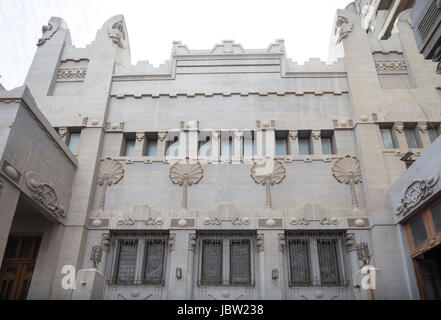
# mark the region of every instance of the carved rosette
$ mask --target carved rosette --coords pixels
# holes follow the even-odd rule
[[[187,187],[197,184],[201,180],[203,176],[204,171],[201,165],[197,163],[198,164],[180,164],[176,163],[171,166],[169,173],[170,178],[173,183],[183,187],[183,191],[181,208],[187,211],[188,205],[188,196]]]
[[[342,158],[341,158],[335,162],[332,168],[332,172],[335,179],[340,183],[349,184],[351,189],[352,205],[353,208],[356,209],[358,208],[358,203],[355,191],[354,185],[362,182],[362,179],[360,165],[358,158],[348,155]]]
[[[31,192],[32,197],[39,202],[42,206],[46,208],[54,214],[58,218],[65,217],[65,209],[58,199],[58,197],[54,187],[52,184],[44,182],[36,173],[32,172],[28,172],[25,177],[26,183]]]
[[[272,199],[270,185],[278,184],[285,178],[286,170],[281,161],[266,159],[263,164],[259,164],[255,163],[251,169],[251,176],[257,184],[261,184],[266,186],[266,208],[271,210],[272,206]]]
[[[110,158],[102,160],[99,169],[97,179],[97,183],[102,186],[103,186],[101,199],[98,207],[102,210],[104,210],[105,204],[107,187],[118,183],[123,177],[124,173],[124,169],[121,163],[117,161]]]

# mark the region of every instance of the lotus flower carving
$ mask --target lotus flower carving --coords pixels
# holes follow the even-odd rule
[[[121,163],[117,161],[110,158],[102,160],[98,172],[97,179],[97,183],[103,186],[102,191],[102,195],[99,206],[100,210],[104,210],[105,203],[106,197],[107,187],[118,183],[123,177],[124,173],[124,169]]]
[[[186,210],[188,207],[188,198],[187,187],[198,183],[202,179],[204,171],[201,165],[197,163],[195,164],[182,164],[174,163],[170,169],[169,176],[173,183],[183,187],[183,192],[181,208]]]
[[[353,208],[356,209],[358,208],[358,203],[355,191],[354,185],[362,182],[362,179],[360,165],[358,158],[348,155],[342,158],[341,158],[335,162],[332,168],[332,172],[335,179],[340,183],[349,184],[351,189],[352,205]]]
[[[271,210],[272,206],[271,185],[278,184],[285,178],[286,173],[286,169],[280,161],[276,161],[272,159],[267,158],[262,164],[255,163],[251,169],[251,176],[257,184],[261,184],[266,186],[266,208]]]

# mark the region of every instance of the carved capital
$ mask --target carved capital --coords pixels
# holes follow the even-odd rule
[[[189,233],[189,242],[188,247],[190,251],[195,252],[196,250],[196,235],[195,233],[191,233],[190,235]]]
[[[174,251],[175,247],[176,238],[176,234],[174,233],[170,233],[169,236],[168,243],[169,249],[170,251]]]
[[[345,238],[345,242],[346,252],[348,252],[356,250],[356,243],[355,234],[353,233],[346,233]]]
[[[168,132],[158,132],[158,138],[160,141],[164,141],[165,137],[166,139],[167,133]]]
[[[292,140],[296,140],[298,137],[298,130],[290,130],[289,132],[289,136]]]
[[[143,133],[136,133],[136,139],[138,142],[142,142],[145,138],[145,134]]]
[[[321,131],[319,130],[313,130],[311,133],[312,137],[316,140],[319,140],[321,137]]]
[[[404,129],[404,123],[402,122],[395,122],[394,125],[395,130],[400,133],[403,133]]]
[[[427,131],[427,122],[419,122],[417,125],[418,128],[421,133],[426,133]]]
[[[257,252],[265,251],[264,250],[264,234],[257,234],[257,239],[256,244]]]
[[[60,137],[64,142],[67,136],[68,131],[67,127],[62,127],[58,128],[58,133]]]

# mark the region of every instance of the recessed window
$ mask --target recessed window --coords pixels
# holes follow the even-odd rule
[[[205,141],[199,141],[199,148],[198,146],[199,152],[199,156],[204,157],[210,157],[211,155],[211,140],[209,136],[208,135],[205,139]]]
[[[73,132],[69,134],[69,140],[68,144],[69,148],[72,152],[72,153],[77,154],[78,152],[78,148],[80,137],[80,133],[75,133]]]
[[[435,231],[436,233],[441,232],[441,202],[440,202],[431,208],[432,218],[434,223]]]
[[[145,148],[146,152],[145,156],[152,156],[152,157],[157,155],[157,149],[158,137],[157,132],[148,132],[145,137],[146,139],[146,144]]]
[[[385,148],[395,148],[395,145],[394,140],[392,134],[392,128],[390,127],[382,127],[384,128],[380,128],[381,135],[384,147]]]
[[[171,157],[178,157],[179,153],[179,140],[177,136],[175,136],[173,140],[174,141],[168,141],[167,144],[166,156]]]
[[[243,149],[244,150],[243,152],[244,156],[250,157],[254,156],[255,152],[255,146],[254,131],[245,131],[243,134],[243,142],[244,140]]]
[[[134,155],[135,143],[135,139],[127,139],[125,142],[125,147],[124,156],[132,156]]]
[[[166,243],[169,235],[165,232],[158,232],[148,231],[146,232],[123,232],[115,234],[116,246],[112,248],[112,252],[115,256],[115,263],[113,267],[109,272],[110,280],[110,284],[121,285],[130,285],[142,283],[145,284],[164,284],[165,265],[167,249]]]
[[[299,155],[310,155],[311,153],[311,131],[298,131]]]
[[[288,154],[288,131],[284,131],[286,130],[282,131],[276,131],[275,133],[276,151],[276,155],[282,156]]]
[[[200,244],[200,265],[199,284],[207,286],[229,285],[248,286],[253,285],[253,280],[252,267],[253,263],[252,248],[255,235],[251,232],[202,232],[198,235]]]
[[[221,155],[225,157],[228,157],[233,155],[233,137],[231,136],[222,136],[221,143]]]
[[[320,232],[305,232],[295,231],[286,233],[289,265],[289,280],[290,286],[311,286],[315,285],[330,286],[338,286],[345,285],[349,281],[346,275],[348,269],[346,263],[345,251],[343,249],[343,233],[326,231]]]
[[[438,130],[437,126],[434,125],[429,123],[428,125],[428,129],[427,130],[430,140],[432,143],[438,138],[439,134],[438,135]]]
[[[404,128],[404,132],[406,139],[408,147],[409,148],[421,148],[421,144],[419,142],[419,137],[417,137],[417,133],[415,127],[410,127],[408,128]]]
[[[322,154],[327,155],[335,154],[333,142],[333,131],[331,130],[323,130],[321,133],[321,140],[322,150]]]

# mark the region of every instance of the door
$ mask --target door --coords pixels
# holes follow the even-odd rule
[[[41,236],[37,235],[12,235],[9,238],[0,272],[0,300],[22,300],[26,299],[32,278],[41,240]]]

